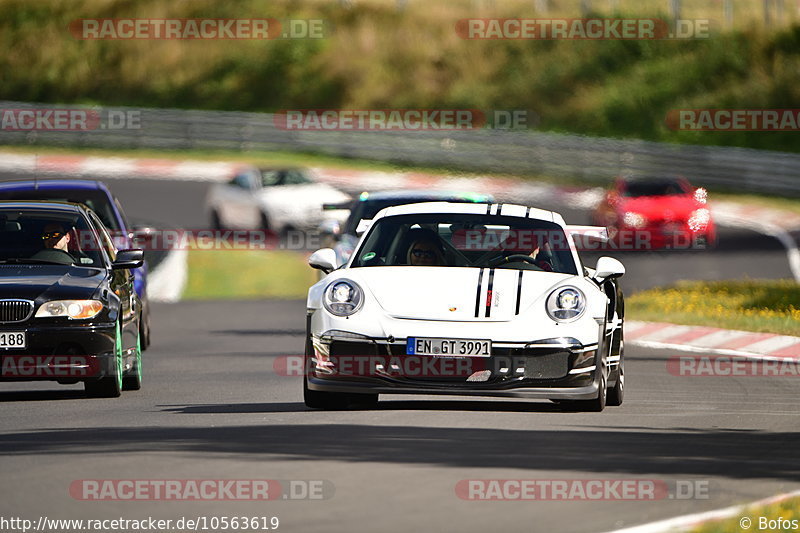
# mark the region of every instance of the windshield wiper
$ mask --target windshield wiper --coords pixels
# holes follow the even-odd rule
[[[0,264],[45,264],[67,266],[72,266],[72,264],[54,261],[40,259],[26,258],[8,258],[10,259],[0,260]]]

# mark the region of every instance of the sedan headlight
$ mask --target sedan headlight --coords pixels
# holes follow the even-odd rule
[[[95,317],[103,308],[102,302],[97,300],[54,300],[41,305],[37,311],[35,317],[37,318],[60,317],[67,317],[71,319],[86,319]]]
[[[555,320],[561,322],[569,322],[575,320],[581,316],[585,310],[586,304],[586,300],[582,291],[575,287],[561,287],[550,294],[547,299],[546,306],[548,315]]]
[[[637,228],[641,228],[645,226],[648,220],[642,215],[638,213],[634,212],[626,212],[623,216],[623,223],[630,227]]]
[[[349,316],[357,312],[363,304],[364,296],[363,291],[358,284],[350,280],[344,279],[339,279],[329,284],[324,293],[323,302],[325,309],[335,316]]]
[[[705,208],[701,208],[694,211],[689,218],[687,223],[691,231],[696,231],[704,229],[710,221],[711,216],[709,210]]]

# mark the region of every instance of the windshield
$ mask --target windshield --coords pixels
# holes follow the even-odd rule
[[[685,190],[681,183],[675,180],[669,180],[666,181],[629,182],[625,186],[623,194],[626,197],[668,196],[688,194],[689,191]]]
[[[262,185],[266,187],[270,186],[293,185],[299,185],[313,183],[303,172],[293,169],[287,170],[262,170]]]
[[[0,209],[0,264],[55,264],[99,267],[103,265],[103,257],[95,234],[84,217],[77,213],[63,213],[38,210]]]
[[[121,231],[120,225],[107,195],[102,190],[93,190],[79,189],[81,190],[44,188],[32,190],[0,190],[0,200],[39,200],[62,201],[84,204],[96,213],[105,226],[114,233]]]
[[[353,261],[351,267],[394,266],[431,266],[503,268],[577,274],[577,269],[563,228],[555,223],[516,217],[469,214],[440,214],[418,215],[383,217],[375,223]]]

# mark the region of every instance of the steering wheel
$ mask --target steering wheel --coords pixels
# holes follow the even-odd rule
[[[505,263],[520,261],[526,262],[533,265],[537,266],[535,259],[528,255],[522,254],[514,254],[507,256],[502,256],[496,257],[488,261],[488,265],[493,267]]]

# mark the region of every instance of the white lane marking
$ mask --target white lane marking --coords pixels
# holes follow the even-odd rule
[[[166,257],[162,261],[148,276],[147,294],[150,301],[167,302],[176,302],[180,300],[188,277],[188,270],[187,263],[188,251],[184,248],[176,248],[169,251]]]
[[[628,528],[616,530],[609,533],[659,533],[678,530],[683,531],[707,521],[725,519],[740,515],[744,516],[748,508],[754,506],[768,506],[800,495],[800,489],[746,504],[733,506],[716,510],[685,515]]]

